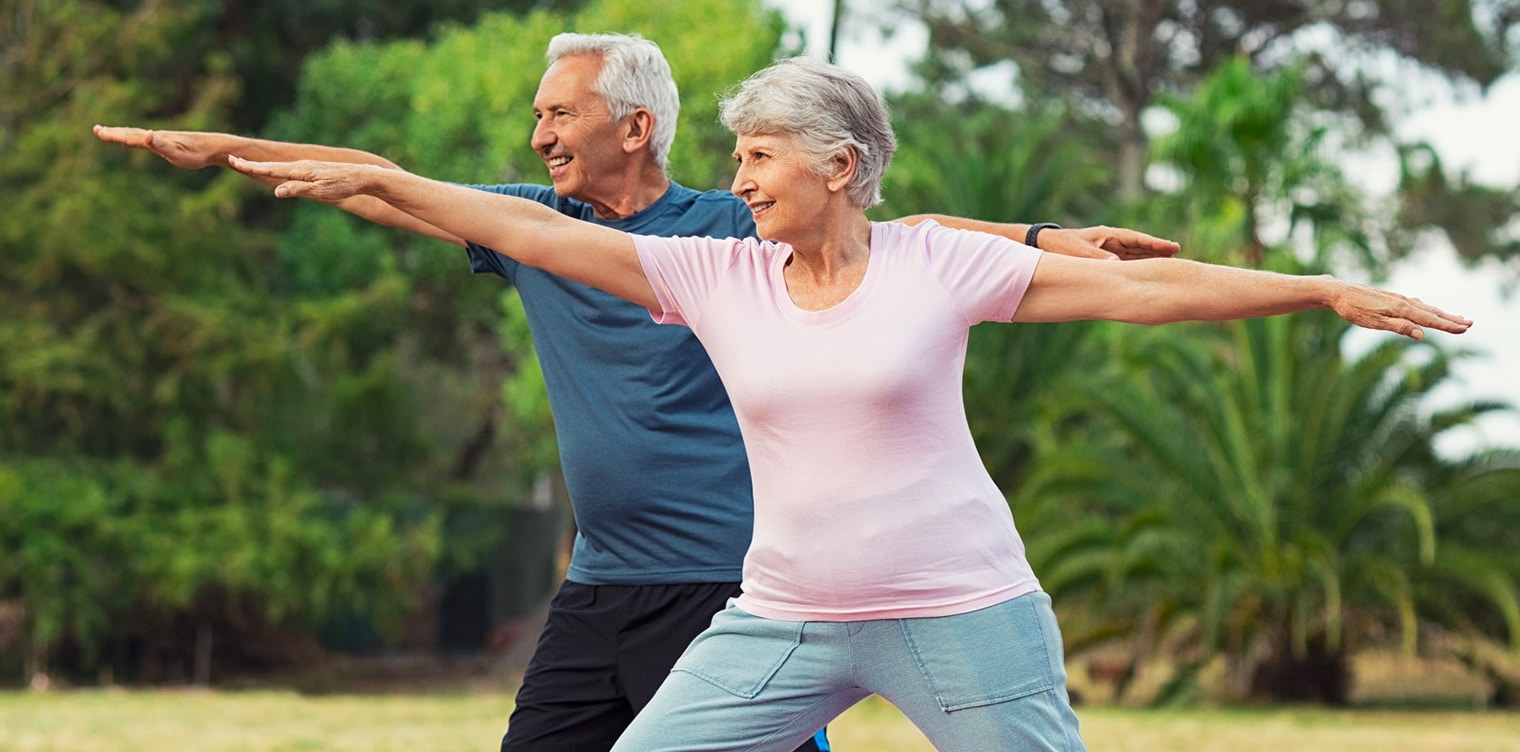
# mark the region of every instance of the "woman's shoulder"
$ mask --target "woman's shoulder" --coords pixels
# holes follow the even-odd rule
[[[929,252],[931,246],[937,241],[943,241],[945,237],[942,233],[953,232],[931,219],[926,219],[915,224],[892,221],[872,222],[872,251],[897,255],[923,256]]]

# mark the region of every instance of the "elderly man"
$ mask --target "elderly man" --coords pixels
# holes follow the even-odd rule
[[[548,388],[565,478],[578,526],[571,563],[527,670],[502,745],[502,751],[607,750],[654,693],[686,646],[739,591],[742,561],[750,541],[752,518],[750,476],[734,414],[712,364],[688,328],[656,326],[643,307],[533,268],[439,229],[372,197],[355,196],[335,205],[373,221],[419,232],[466,247],[474,271],[507,277],[520,291]],[[546,163],[553,185],[476,186],[542,203],[575,218],[635,233],[666,236],[754,236],[750,207],[729,192],[693,190],[670,181],[665,168],[680,102],[668,65],[654,43],[631,36],[562,34],[549,43],[549,67],[535,96],[532,145]],[[258,161],[328,160],[396,167],[377,155],[348,149],[257,140],[224,134],[95,127],[100,140],[155,152],[181,167],[226,166],[229,154]],[[1001,234],[1050,251],[1083,256],[1134,258],[1175,255],[1177,244],[1128,230],[994,224],[937,217],[945,225]],[[801,749],[828,749],[822,732]]]

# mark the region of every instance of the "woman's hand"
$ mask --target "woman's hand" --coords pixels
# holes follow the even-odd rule
[[[1405,295],[1356,283],[1337,280],[1338,284],[1336,292],[1329,301],[1330,307],[1349,322],[1362,328],[1391,331],[1421,341],[1424,336],[1423,326],[1454,334],[1464,333],[1471,325],[1471,320],[1445,311]]]
[[[275,196],[282,198],[307,198],[327,203],[334,203],[354,196],[372,194],[386,176],[394,176],[399,171],[386,169],[376,165],[304,160],[289,162],[253,162],[232,155],[228,161],[232,168],[250,176],[270,178],[280,181],[275,187]]]

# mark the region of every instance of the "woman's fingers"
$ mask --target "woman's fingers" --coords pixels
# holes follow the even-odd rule
[[[327,202],[345,199],[361,192],[361,181],[356,178],[357,170],[356,165],[305,160],[290,162],[257,162],[230,155],[229,163],[233,168],[248,175],[271,178],[284,181],[275,187],[275,196],[282,198],[302,197]]]
[[[229,164],[235,169],[246,174],[280,178],[296,178],[301,162],[259,162],[247,160],[232,154],[229,158]]]

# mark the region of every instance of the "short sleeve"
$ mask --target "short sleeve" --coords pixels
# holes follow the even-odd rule
[[[669,238],[635,235],[634,242],[641,264],[662,310],[651,314],[657,323],[690,325],[700,317],[701,308],[738,257],[746,242],[732,238],[722,239],[691,237]]]
[[[1030,284],[1042,252],[1024,244],[993,234],[945,228],[932,221],[924,221],[914,229],[923,233],[930,272],[939,280],[970,324],[988,321],[1006,322],[1012,319]]]
[[[571,202],[556,195],[551,188],[529,184],[461,184],[467,187],[488,192],[531,200],[553,208],[568,216],[579,218],[579,207]],[[466,250],[472,272],[479,274],[495,274],[515,281],[515,276],[520,267],[519,262],[490,248],[467,241]]]

